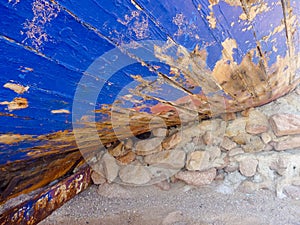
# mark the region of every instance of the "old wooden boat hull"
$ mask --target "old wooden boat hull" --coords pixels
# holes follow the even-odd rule
[[[0,205],[15,197],[47,186],[56,180],[63,179],[84,166],[86,160],[94,153],[101,150],[105,144],[146,132],[155,127],[179,125],[193,121],[215,117],[225,113],[240,111],[267,103],[289,92],[299,83],[300,53],[300,31],[299,27],[300,7],[298,1],[282,0],[176,0],[150,1],[142,0],[120,1],[8,0],[3,0],[0,4],[0,73],[0,181]]]

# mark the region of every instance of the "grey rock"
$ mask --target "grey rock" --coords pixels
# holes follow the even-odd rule
[[[139,165],[134,165],[130,164],[130,165],[125,166],[120,169],[119,176],[122,181],[127,184],[138,185],[143,185],[148,183],[151,179],[151,174],[144,166],[137,164]]]
[[[151,138],[143,140],[137,142],[134,149],[136,154],[138,155],[142,155],[143,156],[152,154],[157,152],[162,151],[162,146],[161,144],[163,139],[161,137],[157,137],[155,138]]]
[[[115,158],[108,153],[105,153],[102,158],[104,173],[107,180],[110,183],[114,181],[118,175],[119,169],[119,167],[117,163]]]
[[[144,162],[152,166],[165,168],[170,169],[179,169],[183,168],[185,164],[185,160],[186,156],[184,151],[182,150],[167,150],[169,151],[164,151],[146,156],[144,158]]]
[[[211,169],[204,171],[200,172],[196,171],[181,171],[175,175],[176,178],[183,181],[188,184],[190,185],[199,186],[207,185],[211,183],[214,179],[216,176],[216,170],[215,168],[211,168]]]

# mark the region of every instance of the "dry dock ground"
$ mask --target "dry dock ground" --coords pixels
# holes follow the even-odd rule
[[[103,224],[122,225],[126,224],[143,225],[169,224],[184,225],[204,225],[208,224],[221,225],[254,225],[259,224],[282,225],[300,225],[300,201],[287,198],[283,199],[276,198],[274,194],[267,190],[261,190],[251,194],[247,194],[241,191],[236,191],[230,194],[219,193],[213,186],[207,187],[194,188],[177,182],[170,190],[164,191],[155,186],[137,187],[122,187],[115,185],[108,191],[99,196],[96,186],[92,186],[87,190],[77,196],[55,212],[39,225],[70,224],[76,225],[87,224],[99,225]]]

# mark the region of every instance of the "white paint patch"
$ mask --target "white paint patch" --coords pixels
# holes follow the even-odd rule
[[[19,84],[9,83],[7,83],[2,87],[7,88],[17,93],[18,94],[22,94],[28,91],[29,90],[29,86],[23,86]]]
[[[54,114],[70,114],[70,111],[66,109],[58,109],[56,110],[51,110],[51,113]]]
[[[134,1],[136,0],[131,0],[131,2],[138,10],[142,11],[142,8]]]

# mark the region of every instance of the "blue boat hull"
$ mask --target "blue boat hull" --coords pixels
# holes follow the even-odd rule
[[[83,155],[101,149],[104,144],[149,131],[145,124],[155,117],[161,117],[167,126],[179,125],[184,121],[179,117],[182,113],[195,116],[200,120],[231,112],[235,112],[267,103],[287,93],[299,83],[300,53],[300,5],[295,1],[284,0],[244,1],[216,0],[172,0],[154,1],[144,0],[104,1],[86,0],[82,1],[66,0],[1,0],[0,5],[0,134],[0,181],[0,204],[15,196],[33,191],[69,174],[84,162]]]

